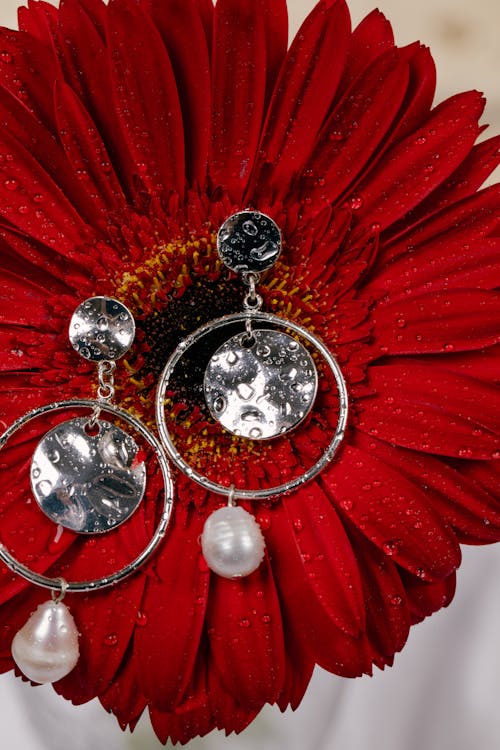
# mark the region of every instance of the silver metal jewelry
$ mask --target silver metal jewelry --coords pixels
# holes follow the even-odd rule
[[[237,313],[211,321],[183,339],[169,358],[159,380],[156,402],[156,418],[161,439],[170,458],[182,472],[206,489],[227,497],[232,490],[234,499],[251,500],[262,500],[288,493],[296,489],[319,474],[333,458],[344,436],[348,415],[348,396],[345,382],[337,362],[325,345],[313,334],[292,321],[286,320],[270,313],[248,311]],[[302,474],[284,483],[259,490],[234,488],[212,480],[192,467],[177,449],[166,419],[164,405],[171,378],[177,364],[190,348],[216,329],[233,328],[235,323],[240,323],[243,330],[239,337],[245,336],[245,325],[248,320],[252,323],[252,331],[255,323],[266,323],[289,330],[300,336],[313,346],[323,358],[335,379],[339,396],[339,412],[337,425],[330,442],[316,463]],[[267,333],[270,329],[262,329]]]
[[[237,500],[261,500],[289,493],[318,475],[333,458],[344,436],[348,415],[348,395],[342,372],[330,351],[316,336],[296,323],[261,310],[263,301],[258,292],[259,275],[273,266],[281,253],[281,232],[271,218],[257,211],[242,211],[226,219],[219,232],[217,243],[219,255],[228,268],[240,275],[247,288],[242,311],[211,321],[186,337],[170,356],[159,380],[156,403],[156,417],[161,439],[169,456],[180,470],[204,488],[228,498],[228,505],[208,518],[201,540],[204,554],[210,568],[220,575],[232,578],[245,575],[258,567],[263,555],[253,516],[235,505]],[[318,389],[318,374],[310,349],[321,357],[335,380],[339,399],[338,421],[330,442],[316,463],[299,476],[277,485],[256,490],[229,486],[213,480],[195,469],[177,449],[165,415],[165,402],[175,368],[190,349],[216,330],[226,331],[228,338],[211,356],[204,374],[203,391],[210,414],[225,430],[243,439],[268,440],[288,433],[299,426],[312,410]]]
[[[130,434],[117,425],[123,423],[137,433],[154,452],[162,473],[164,488],[163,508],[155,531],[150,541],[135,559],[115,572],[96,579],[73,581],[45,576],[32,570],[14,557],[4,544],[0,544],[0,559],[14,572],[33,584],[51,590],[52,598],[38,607],[14,638],[12,648],[14,660],[27,677],[35,682],[54,682],[69,673],[77,663],[79,652],[77,627],[70,612],[62,601],[67,593],[85,593],[113,585],[133,574],[149,560],[165,536],[173,505],[173,485],[168,460],[161,443],[140,420],[112,403],[116,360],[128,351],[134,339],[135,325],[131,312],[118,301],[107,297],[94,297],[81,304],[72,317],[69,334],[71,343],[81,356],[98,364],[97,399],[72,399],[43,405],[22,416],[0,436],[0,452],[17,432],[38,418],[61,411],[83,410],[82,415],[59,423],[44,436],[35,450],[31,464],[30,477],[33,494],[41,510],[55,523],[78,533],[102,533],[119,525],[129,518],[142,500],[146,485],[146,466],[139,453],[139,447]]]

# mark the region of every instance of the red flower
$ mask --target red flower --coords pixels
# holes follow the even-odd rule
[[[1,418],[7,425],[32,406],[91,393],[92,371],[67,345],[66,328],[75,305],[92,294],[111,294],[132,307],[140,330],[132,358],[121,367],[120,402],[152,424],[155,383],[167,356],[181,337],[209,319],[239,309],[239,285],[228,277],[213,253],[214,234],[226,216],[250,204],[272,215],[283,229],[286,246],[280,263],[262,284],[266,308],[313,329],[336,355],[347,380],[351,406],[350,426],[340,454],[319,479],[287,498],[253,507],[265,535],[268,557],[256,574],[237,582],[209,576],[197,543],[205,517],[222,502],[178,476],[175,516],[167,541],[149,567],[112,590],[66,599],[81,631],[81,661],[55,688],[77,704],[97,696],[123,725],[134,726],[147,705],[158,737],[184,741],[217,727],[240,731],[266,702],[298,706],[316,663],[340,675],[355,676],[390,663],[405,643],[410,625],[451,602],[462,543],[481,544],[500,539],[495,456],[498,446],[498,393],[493,389],[498,321],[499,185],[476,192],[500,160],[499,137],[476,144],[484,101],[476,91],[460,94],[432,109],[435,79],[432,57],[420,44],[395,48],[389,23],[375,11],[352,32],[344,0],[322,0],[304,24],[287,54],[286,0],[219,0],[214,11],[211,0],[82,0],[63,0],[59,10],[41,1],[20,10],[20,33],[1,29],[0,76],[0,346]],[[104,537],[83,539],[65,531],[60,537],[32,503],[27,480],[29,458],[44,426],[2,451],[1,541],[37,570],[88,578],[124,565],[152,534],[158,485],[154,475],[143,507],[127,524]],[[248,453],[209,424],[193,390],[195,371],[173,410],[180,440],[194,463],[212,465],[219,476],[230,470],[239,482],[268,483],[310,463],[337,420],[326,388],[312,419],[288,438]],[[0,597],[2,669],[11,669],[10,644],[14,633],[47,595],[2,569]]]

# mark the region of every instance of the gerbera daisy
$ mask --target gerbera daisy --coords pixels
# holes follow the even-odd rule
[[[457,95],[432,109],[436,76],[430,52],[419,44],[397,49],[387,19],[374,11],[352,32],[345,0],[322,0],[304,23],[288,52],[286,0],[172,0],[64,0],[60,8],[32,1],[19,12],[20,32],[0,30],[0,344],[1,420],[7,425],[28,409],[58,399],[89,396],[93,372],[67,345],[67,324],[78,302],[99,293],[124,301],[138,320],[138,341],[118,381],[120,402],[153,426],[155,383],[170,352],[183,336],[209,320],[240,309],[239,285],[224,269],[214,250],[215,233],[227,216],[249,205],[267,213],[282,227],[285,246],[280,262],[260,287],[267,309],[313,330],[336,355],[347,381],[352,414],[341,452],[319,478],[287,498],[245,506],[256,514],[266,539],[267,556],[260,569],[241,582],[210,575],[197,542],[205,519],[222,502],[178,475],[175,516],[166,543],[145,570],[111,590],[67,599],[82,636],[79,666],[55,688],[76,704],[97,696],[123,727],[134,726],[146,708],[159,738],[183,741],[217,727],[239,732],[267,703],[298,706],[316,663],[338,675],[355,676],[392,664],[412,625],[451,601],[462,543],[481,544],[500,539],[500,509],[497,502],[498,394],[492,387],[498,340],[499,185],[477,192],[500,159],[499,137],[476,144],[484,101],[476,91]],[[36,570],[88,578],[123,566],[150,536],[156,513],[155,491],[128,523],[104,537],[83,539],[68,532],[57,533],[30,500],[27,465],[43,426],[1,454],[0,540]],[[195,465],[261,485],[308,466],[337,422],[334,401],[326,387],[308,424],[270,446],[246,448],[213,426],[199,396],[196,361],[169,409],[181,445]],[[46,594],[1,569],[1,668],[12,669],[11,638]]]

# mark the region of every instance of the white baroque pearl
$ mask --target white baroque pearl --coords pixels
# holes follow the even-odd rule
[[[247,576],[258,568],[263,559],[265,550],[265,542],[259,525],[252,515],[239,506],[227,506],[219,509],[209,516],[205,523],[201,539],[202,551],[208,566],[215,573],[226,578],[237,578]]]
[[[34,682],[42,684],[55,682],[63,678],[75,667],[79,656],[78,633],[74,619],[66,606],[60,602],[48,601],[41,604],[15,636],[12,643],[12,655],[16,663],[25,676]]]

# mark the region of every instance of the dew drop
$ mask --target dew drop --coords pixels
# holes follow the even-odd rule
[[[110,647],[115,646],[118,642],[118,637],[116,633],[110,633],[105,637],[104,641],[105,645]]]
[[[396,607],[401,605],[403,600],[401,596],[397,595],[390,595],[389,598],[389,602],[392,606]]]
[[[220,396],[215,399],[215,400],[213,404],[214,411],[219,414],[220,414],[224,411],[226,407],[226,403],[225,399],[221,396]]]
[[[4,187],[8,190],[12,192],[17,190],[19,186],[19,184],[18,180],[14,179],[8,179],[4,181]]]
[[[258,227],[251,221],[245,221],[242,226],[243,231],[250,236],[256,236],[258,233]]]
[[[265,344],[261,344],[257,347],[256,352],[257,356],[261,357],[262,358],[266,358],[271,354],[271,350],[269,346]]]
[[[392,556],[398,552],[400,548],[401,544],[401,540],[390,540],[382,544],[383,551],[387,556]]]

